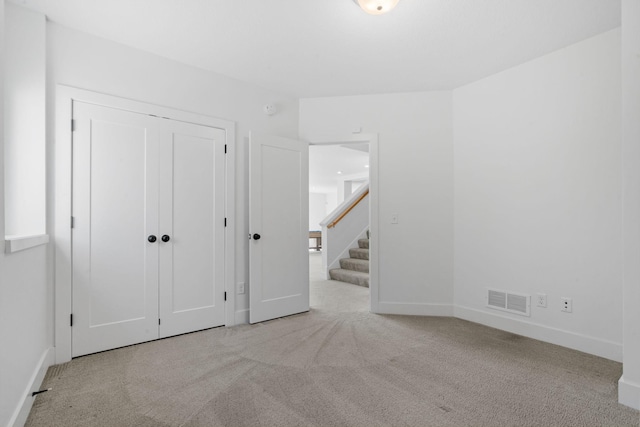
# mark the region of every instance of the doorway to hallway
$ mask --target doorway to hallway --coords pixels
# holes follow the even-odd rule
[[[369,239],[370,215],[368,194],[369,186],[369,142],[364,142],[349,143],[311,144],[309,152],[309,244],[310,282],[322,282],[338,284],[337,290],[355,286],[363,288],[359,292],[368,298],[369,290]]]

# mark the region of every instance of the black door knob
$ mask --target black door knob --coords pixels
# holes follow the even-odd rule
[[[253,235],[253,239],[255,240],[259,240],[261,237],[261,235],[256,233],[256,234]]]
[[[151,235],[148,237],[148,241],[151,243],[157,242],[156,241],[157,239],[155,235]]]
[[[162,236],[161,239],[163,242],[167,242],[170,241],[170,236],[165,234],[165,235]]]

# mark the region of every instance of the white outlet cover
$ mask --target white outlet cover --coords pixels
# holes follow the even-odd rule
[[[277,108],[275,104],[265,104],[263,108],[264,113],[269,116],[276,114],[277,110]]]
[[[542,293],[538,293],[536,296],[536,304],[539,307],[547,308],[547,295]]]
[[[570,298],[562,297],[561,300],[561,311],[564,312],[568,313],[572,313],[572,299]]]

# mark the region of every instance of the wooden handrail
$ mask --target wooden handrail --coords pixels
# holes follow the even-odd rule
[[[369,194],[369,189],[368,189],[356,200],[333,221],[331,223],[327,225],[328,228],[332,228],[336,226],[351,210]]]

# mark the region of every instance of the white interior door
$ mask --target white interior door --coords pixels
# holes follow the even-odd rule
[[[273,136],[252,133],[250,139],[250,275],[250,322],[255,323],[302,312],[309,311],[308,213],[308,144],[299,141]]]
[[[160,211],[159,244],[160,268],[160,337],[164,337],[222,325],[224,324],[225,208],[224,204],[225,184],[225,145],[226,135],[224,130],[169,120],[162,120],[160,155]]]
[[[73,138],[73,207],[74,227],[72,231],[73,303],[72,356],[77,356],[158,338],[158,242],[148,242],[148,236],[158,236],[158,162],[159,146],[158,135],[149,116],[76,102],[74,106],[75,131]]]

